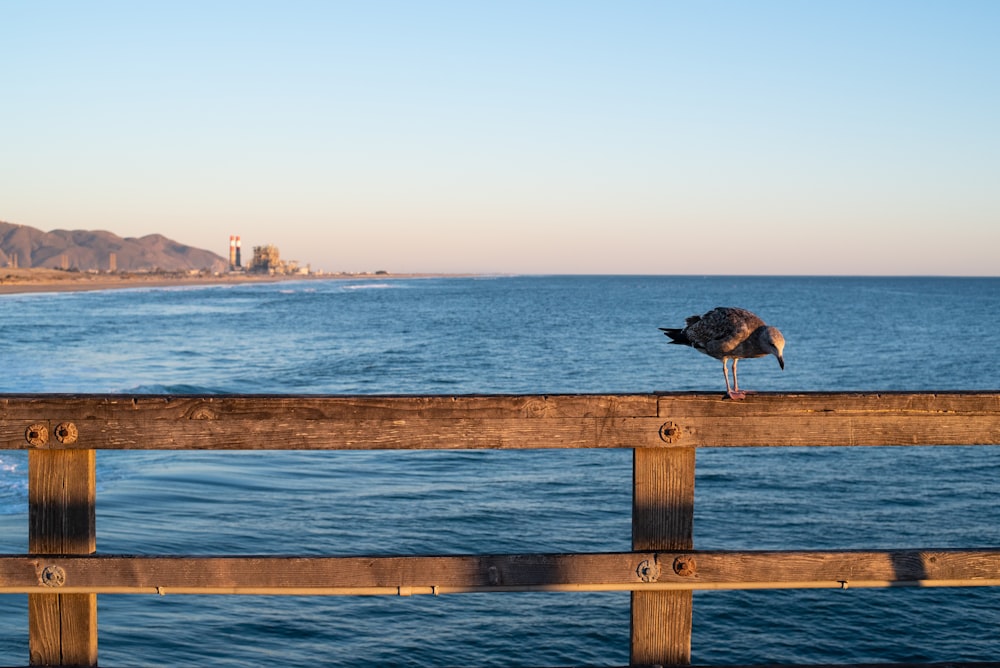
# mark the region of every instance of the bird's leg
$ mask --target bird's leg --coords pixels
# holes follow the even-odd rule
[[[749,391],[740,391],[738,385],[737,372],[737,368],[738,358],[734,358],[732,371],[733,373],[734,393],[740,396],[737,398],[744,398]],[[752,391],[749,393],[753,393]]]
[[[726,377],[727,395],[731,400],[739,400],[745,398],[745,393],[738,390],[738,385],[737,374],[736,370],[737,366],[738,358],[734,358],[732,367],[733,375],[733,386],[730,388],[729,376],[725,358],[723,361],[724,371]]]

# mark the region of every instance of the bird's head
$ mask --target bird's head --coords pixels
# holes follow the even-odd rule
[[[763,332],[762,341],[761,341],[763,349],[777,358],[780,368],[784,370],[784,364],[783,351],[785,344],[784,337],[778,329],[774,327],[766,327]]]

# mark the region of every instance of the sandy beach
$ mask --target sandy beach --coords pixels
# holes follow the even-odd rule
[[[95,273],[73,272],[39,268],[17,269],[0,269],[0,295],[46,292],[88,291],[114,289],[171,287],[223,284],[235,284],[300,280],[365,279],[385,279],[441,276],[428,274],[356,273],[346,273],[311,275],[276,275],[236,273],[232,274],[207,275],[199,274],[194,275],[158,273]]]

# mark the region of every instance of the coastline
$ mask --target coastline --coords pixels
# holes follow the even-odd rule
[[[384,280],[404,278],[428,278],[451,276],[444,274],[345,273],[314,275],[274,275],[252,274],[189,275],[181,274],[143,273],[98,274],[63,271],[39,268],[15,269],[0,269],[0,295],[54,292],[67,292],[138,288],[164,288],[212,285],[235,285],[251,283],[314,280]]]

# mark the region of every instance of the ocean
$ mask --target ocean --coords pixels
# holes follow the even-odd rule
[[[1000,374],[1000,278],[545,276],[487,277],[289,281],[277,283],[0,296],[3,393],[272,393],[305,394],[634,393],[724,390],[720,362],[668,342],[657,327],[682,325],[685,317],[723,304],[750,308],[786,335],[785,372],[772,357],[740,364],[742,388],[761,391],[998,390]],[[97,544],[99,553],[381,555],[630,550],[631,451],[291,452],[101,452],[97,454]],[[99,596],[99,660],[102,666],[358,666],[613,666],[629,662],[629,594],[508,593],[411,597]],[[702,449],[697,455],[695,546],[700,549],[976,548],[1000,546],[1000,447]],[[981,661],[1000,659],[1000,599],[993,588],[695,592],[692,657],[696,664]],[[27,546],[27,455],[20,451],[0,451],[0,553],[23,553]],[[0,665],[28,664],[26,595],[0,595]]]

